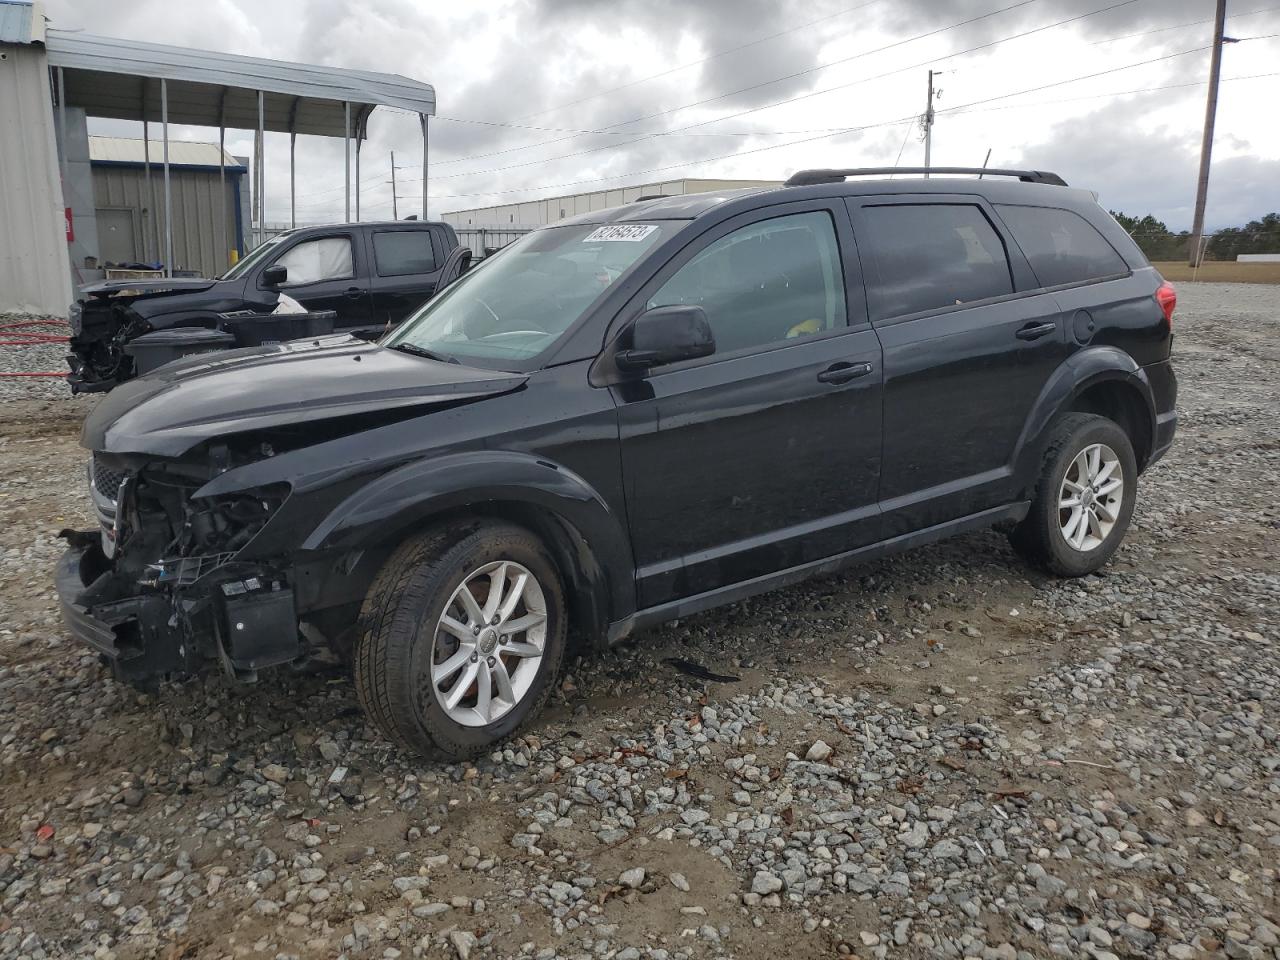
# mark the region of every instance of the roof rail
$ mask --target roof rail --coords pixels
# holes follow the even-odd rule
[[[860,176],[880,176],[896,174],[966,174],[982,176],[1014,177],[1024,182],[1067,186],[1066,182],[1057,174],[1045,171],[963,167],[935,167],[878,167],[839,169],[812,169],[798,171],[785,182],[784,186],[800,186],[843,182],[847,177]]]
[[[648,194],[637,197],[632,203],[636,203],[663,198],[669,197],[674,195],[663,194],[659,193],[660,194]]]

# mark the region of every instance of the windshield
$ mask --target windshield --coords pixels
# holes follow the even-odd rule
[[[240,260],[226,272],[214,279],[221,280],[232,280],[243,276],[259,262],[268,256],[281,243],[289,237],[289,233],[284,233],[276,236],[264,242]]]
[[[542,229],[526,235],[471,271],[423,306],[382,343],[387,346],[501,367],[504,362],[522,363],[549,348],[640,256],[684,223],[567,226]]]

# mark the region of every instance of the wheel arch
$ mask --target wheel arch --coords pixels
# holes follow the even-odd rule
[[[1033,489],[1038,477],[1044,440],[1050,426],[1059,415],[1069,412],[1095,413],[1116,421],[1131,439],[1140,472],[1146,466],[1151,454],[1156,434],[1155,404],[1151,386],[1144,370],[1129,354],[1115,347],[1099,346],[1079,351],[1059,366],[1044,386],[1025,423],[1014,456],[1014,467],[1020,491],[1027,493]]]
[[[485,451],[413,463],[388,473],[340,503],[303,543],[302,550],[383,552],[426,528],[473,518],[504,520],[529,529],[546,544],[564,578],[571,625],[595,642],[603,642],[608,623],[634,613],[634,571],[624,523],[580,475],[541,457],[505,452]]]

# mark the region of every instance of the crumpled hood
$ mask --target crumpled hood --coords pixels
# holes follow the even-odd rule
[[[205,278],[157,278],[149,279],[107,281],[80,287],[83,297],[110,297],[120,295],[145,295],[203,291],[213,286],[217,281]]]
[[[522,386],[526,375],[480,369],[413,356],[343,335],[188,357],[120,385],[103,398],[84,422],[81,445],[96,451],[178,456],[207,439],[258,429],[415,406],[425,407],[508,392]]]

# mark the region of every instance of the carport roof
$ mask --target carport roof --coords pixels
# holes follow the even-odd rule
[[[166,80],[170,123],[252,129],[258,127],[258,90],[263,92],[266,130],[339,137],[344,135],[344,103],[351,103],[351,135],[363,136],[368,115],[379,105],[430,115],[435,114],[435,91],[432,85],[393,74],[286,62],[52,29],[48,29],[45,41],[49,65],[65,69],[66,103],[83,108],[89,116],[121,119],[160,121],[160,79]]]

